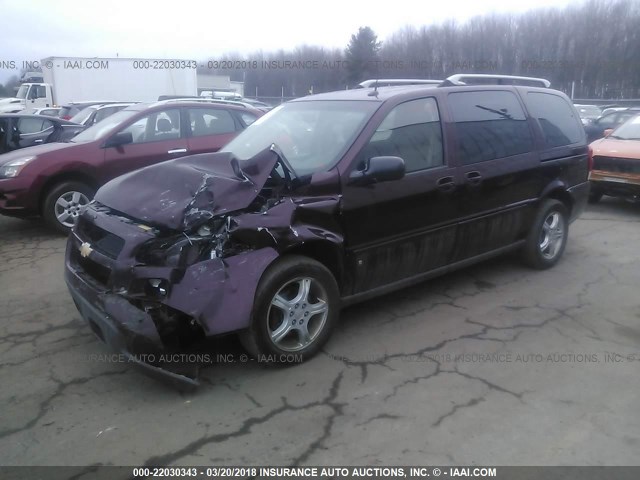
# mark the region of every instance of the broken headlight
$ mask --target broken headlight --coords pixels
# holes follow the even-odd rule
[[[183,234],[181,235],[151,240],[142,245],[136,257],[136,259],[144,264],[153,266],[184,267],[190,265],[196,262],[200,256],[202,245]]]
[[[188,233],[183,233],[151,240],[142,245],[135,258],[140,262],[150,266],[187,267],[199,261],[223,256],[223,249],[228,237],[229,222],[228,218],[218,218],[203,224]]]

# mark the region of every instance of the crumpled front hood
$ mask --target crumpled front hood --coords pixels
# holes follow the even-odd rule
[[[214,216],[242,209],[248,207],[262,190],[278,159],[275,153],[266,149],[251,159],[240,162],[230,153],[218,153],[193,155],[161,163],[120,176],[104,185],[95,196],[96,201],[128,216],[149,224],[176,230],[188,229]]]

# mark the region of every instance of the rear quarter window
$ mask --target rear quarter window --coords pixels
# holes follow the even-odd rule
[[[507,91],[477,91],[475,92],[458,92],[449,94],[449,103],[456,129],[457,148],[461,164],[466,165],[526,153],[533,149],[533,141],[530,129],[525,114],[515,94]]]
[[[527,92],[527,106],[532,117],[536,119],[540,126],[546,146],[550,148],[568,145],[582,141],[584,137],[584,131],[579,121],[576,117],[573,109],[566,100],[559,96],[553,94],[537,92]]]

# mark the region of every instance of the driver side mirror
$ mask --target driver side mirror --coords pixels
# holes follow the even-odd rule
[[[114,135],[107,139],[104,145],[104,148],[114,147],[118,147],[127,144],[133,143],[133,137],[131,132],[121,132]]]
[[[349,181],[349,185],[365,185],[382,182],[398,180],[403,178],[405,174],[405,163],[402,158],[394,156],[382,156],[369,159],[364,170],[355,170],[350,174]]]
[[[605,129],[603,133],[604,133],[604,137],[608,137],[613,131],[615,129],[611,128],[606,128],[608,129]]]

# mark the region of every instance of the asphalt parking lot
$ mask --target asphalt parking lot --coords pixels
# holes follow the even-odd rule
[[[46,230],[41,222],[0,218],[0,464],[5,465],[217,465],[349,465],[472,464],[495,465],[640,465],[640,417],[638,413],[640,374],[640,206],[607,198],[572,225],[565,257],[554,269],[542,272],[529,270],[512,257],[501,258],[344,310],[339,328],[322,353],[306,364],[284,369],[271,369],[252,361],[240,361],[243,352],[233,337],[214,342],[227,361],[202,370],[203,385],[195,393],[181,393],[114,359],[80,319],[63,282],[64,238]]]

